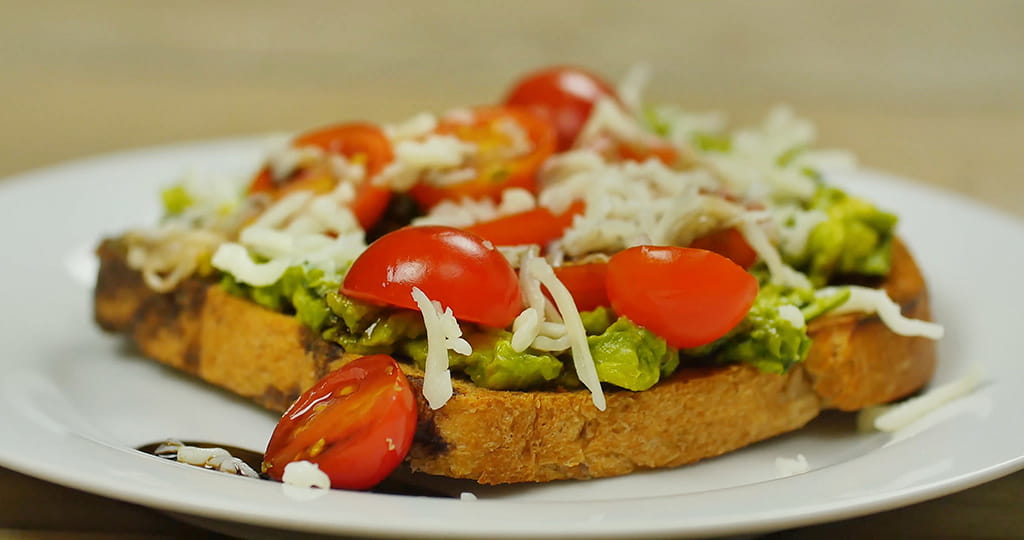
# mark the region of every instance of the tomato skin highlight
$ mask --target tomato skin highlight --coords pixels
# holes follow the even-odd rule
[[[499,328],[508,327],[523,308],[517,275],[502,254],[478,236],[456,228],[441,226],[410,226],[389,233],[374,241],[351,266],[340,289],[341,293],[360,300],[411,309],[418,309],[411,295],[412,287],[418,287],[431,299],[451,308],[457,319]]]
[[[745,269],[752,267],[756,262],[758,258],[756,251],[748,244],[740,231],[735,228],[731,228],[718,231],[704,236],[693,241],[689,247],[697,249],[702,249],[714,252],[726,257]]]
[[[402,461],[411,446],[417,422],[417,402],[409,383],[395,360],[386,354],[361,357],[328,374],[300,396],[283,415],[268,444],[263,469],[274,479],[281,480],[287,463],[304,460],[314,462],[331,480],[332,488],[360,490],[372,487],[389,475]]]
[[[526,108],[499,106],[474,108],[471,112],[469,123],[461,116],[441,119],[435,132],[441,135],[449,135],[478,146],[481,150],[479,159],[470,165],[477,169],[477,177],[452,185],[438,187],[422,180],[409,192],[423,208],[429,208],[446,199],[457,200],[463,198],[479,199],[488,198],[498,202],[505,189],[516,187],[528,190],[532,193],[537,193],[537,174],[544,161],[555,152],[555,133],[553,127],[543,118]],[[511,157],[501,156],[499,150],[511,148],[513,143],[509,135],[502,130],[502,124],[510,122],[521,128],[532,147],[523,154]]]
[[[723,336],[744,318],[752,305],[759,289],[755,277],[727,258],[709,251],[690,248],[645,246],[637,246],[615,254],[609,261],[607,279],[608,296],[615,312],[648,329],[663,338],[674,348],[689,348],[708,344]]]
[[[608,264],[603,262],[593,262],[595,263],[573,264],[553,268],[556,276],[569,291],[573,298],[579,311],[589,311],[602,306],[610,307],[611,303],[608,296],[607,283]]]
[[[595,103],[603,97],[610,97],[618,101],[617,93],[611,85],[599,77],[582,69],[573,67],[556,66],[529,73],[517,82],[504,101],[508,105],[528,107],[536,111],[552,123],[557,133],[557,150],[562,151],[571,148],[576,138],[589,118]]]
[[[547,208],[539,206],[531,210],[498,218],[491,221],[475,224],[464,229],[491,242],[497,246],[510,246],[528,244],[537,244],[543,247],[550,242],[561,237],[566,229],[571,225],[575,216],[583,213],[585,206],[583,201],[576,201],[563,213],[556,215]]]
[[[389,204],[392,195],[389,189],[374,185],[371,180],[393,161],[394,156],[390,141],[385,133],[378,126],[368,123],[357,122],[329,126],[301,134],[292,143],[293,147],[314,146],[328,153],[344,155],[348,159],[361,159],[366,169],[366,178],[356,188],[356,196],[349,206],[361,227],[366,230],[373,226],[381,217]],[[334,189],[337,182],[328,166],[297,170],[282,183],[275,183],[269,167],[263,167],[250,184],[249,193],[268,193],[276,197],[280,197],[299,189],[311,190],[317,193],[327,193]]]

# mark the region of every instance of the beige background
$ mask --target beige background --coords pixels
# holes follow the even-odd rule
[[[849,147],[866,163],[958,191],[1020,216],[1024,209],[1024,1],[882,1],[686,2],[651,1],[271,2],[74,2],[0,2],[0,176],[99,152],[168,142],[307,127],[345,119],[397,120],[421,110],[498,100],[517,73],[551,63],[577,63],[616,78],[636,61],[647,61],[656,69],[650,97],[729,111],[739,120],[756,119],[771,103],[786,102],[817,121],[823,145]],[[147,536],[195,532],[149,511],[77,493],[0,469],[0,537],[17,528],[38,538],[87,531]],[[1020,513],[1024,476],[1018,475],[934,502],[865,519],[783,535],[789,537],[833,533],[865,535],[881,531],[1024,537],[1024,518]]]

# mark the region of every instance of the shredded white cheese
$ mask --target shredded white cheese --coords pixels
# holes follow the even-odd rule
[[[636,111],[641,111],[643,104],[643,94],[649,83],[652,78],[653,71],[650,65],[646,63],[637,63],[630,67],[617,86],[617,93],[621,101],[629,110]]]
[[[802,311],[794,305],[788,304],[784,304],[778,307],[778,315],[793,327],[798,329],[806,326],[806,322]]]
[[[606,402],[586,337],[586,333],[573,298],[567,289],[558,279],[550,265],[542,258],[532,258],[528,264],[527,271],[545,287],[553,299],[566,328],[566,336],[571,347],[574,366],[578,377],[587,389],[591,391],[593,404],[600,410],[605,410]]]
[[[940,325],[933,322],[907,318],[902,313],[899,305],[894,302],[884,290],[857,286],[846,286],[842,287],[828,287],[818,290],[815,294],[820,297],[827,297],[840,293],[842,289],[849,290],[850,294],[849,298],[829,313],[835,314],[856,313],[877,313],[882,322],[893,332],[899,335],[924,337],[937,340],[942,338],[944,334],[944,328]]]
[[[715,171],[716,175],[735,193],[754,199],[791,199],[806,200],[813,196],[818,187],[815,181],[804,172],[807,167],[825,174],[835,171],[851,168],[854,160],[848,154],[832,151],[809,150],[801,151],[792,159],[784,163],[779,162],[780,157],[809,146],[815,139],[815,128],[810,122],[796,117],[789,107],[779,106],[770,111],[764,122],[758,127],[738,130],[732,135],[730,152],[711,152],[703,155],[703,165]]]
[[[864,431],[876,430],[886,432],[896,432],[908,426],[929,413],[954,400],[973,392],[982,381],[983,374],[979,365],[973,365],[966,374],[950,382],[931,389],[921,395],[893,405],[886,405],[868,408],[860,412],[858,416],[858,427]]]
[[[538,337],[540,328],[540,314],[537,309],[531,307],[527,307],[515,318],[513,325],[513,334],[511,340],[512,349],[517,352],[522,352],[528,348],[534,341]]]
[[[233,456],[226,450],[222,448],[203,448],[186,445],[177,440],[169,439],[160,445],[154,450],[154,454],[161,457],[172,458],[179,462],[191,465],[258,479],[260,475],[241,459]]]
[[[450,307],[442,310],[440,304],[432,301],[417,287],[412,287],[412,297],[422,315],[426,329],[428,346],[427,355],[424,371],[423,394],[431,408],[436,410],[444,406],[453,394],[449,364],[448,350],[464,356],[472,355],[472,346],[462,337],[462,331]]]
[[[461,167],[468,159],[477,153],[477,146],[463,141],[456,137],[448,135],[431,135],[420,139],[399,141],[394,146],[394,161],[384,169],[374,181],[397,191],[403,192],[408,190],[427,173],[433,171],[450,171]]]
[[[365,250],[364,233],[352,212],[347,206],[355,196],[353,183],[341,182],[331,193],[320,195],[302,190],[289,194],[271,206],[250,225],[241,231],[237,242],[221,244],[210,261],[213,266],[234,276],[238,281],[254,286],[270,285],[277,281],[289,267],[299,265],[322,270],[328,274],[334,274],[347,266]],[[254,256],[265,259],[262,263],[255,262]]]
[[[420,113],[401,123],[385,127],[385,132],[393,142],[416,139],[427,136],[435,130],[437,126],[437,120],[436,116],[430,113]]]
[[[775,460],[776,478],[782,478],[805,473],[809,471],[810,467],[804,455],[798,453],[795,458],[777,457]]]
[[[772,283],[795,288],[811,288],[810,282],[806,276],[784,263],[779,252],[771,243],[767,235],[759,225],[751,220],[742,220],[739,224],[739,229],[744,238],[761,260],[765,262],[769,272]]]
[[[539,204],[557,213],[562,212],[575,200],[584,200],[585,209],[582,215],[576,216],[558,245],[567,256],[578,257],[593,253],[610,253],[635,245],[686,245],[702,235],[724,227],[738,219],[745,209],[721,198],[701,194],[702,190],[713,190],[716,186],[714,179],[705,171],[676,171],[655,160],[643,162],[605,163],[592,152],[581,150],[550,158],[541,179],[544,188],[539,197]]]
[[[304,488],[308,488],[331,489],[330,477],[320,469],[317,464],[307,461],[297,461],[286,464],[282,479],[283,483],[293,486]]]
[[[490,199],[473,199],[466,197],[457,200],[445,200],[432,207],[428,214],[413,220],[413,225],[443,225],[462,228],[535,209],[537,202],[532,193],[522,188],[510,188],[503,191],[501,200],[497,205]]]

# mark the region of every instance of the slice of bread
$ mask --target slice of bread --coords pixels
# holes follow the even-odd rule
[[[596,410],[588,392],[490,391],[456,379],[454,397],[442,408],[433,412],[421,398],[417,436],[407,459],[412,470],[490,484],[604,477],[627,474],[635,470],[676,466],[718,455],[803,426],[825,408],[853,410],[903,397],[925,386],[935,367],[935,349],[932,340],[894,335],[877,318],[849,315],[816,319],[809,329],[814,342],[806,362],[784,375],[767,374],[746,366],[684,368],[646,392],[607,391],[607,411]],[[127,334],[144,355],[279,412],[323,375],[354,358],[301,325],[294,317],[273,312],[227,293],[207,280],[191,279],[166,295],[153,292],[125,262],[123,243],[109,239],[98,248],[101,264],[95,291],[95,317],[102,329]],[[927,319],[930,313],[924,280],[905,246],[895,243],[892,272],[883,285],[908,317]],[[422,385],[422,372],[408,365],[404,370],[416,390]]]

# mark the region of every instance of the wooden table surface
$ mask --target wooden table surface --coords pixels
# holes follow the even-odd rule
[[[178,141],[308,127],[342,119],[398,120],[414,113],[497,99],[515,74],[550,63],[576,63],[616,77],[636,60],[651,63],[656,76],[649,93],[653,98],[727,111],[740,122],[754,119],[772,103],[786,102],[817,122],[822,146],[851,148],[866,165],[892,171],[975,198],[1012,215],[1024,213],[1024,2],[677,2],[545,1],[416,3],[410,2],[185,2],[167,3],[58,1],[27,3],[0,0],[0,121],[0,176],[99,152]],[[0,538],[139,538],[200,536],[206,533],[153,510],[76,491],[0,468]],[[773,538],[912,536],[1024,538],[1024,471],[993,482],[929,502],[866,517],[774,534]]]

